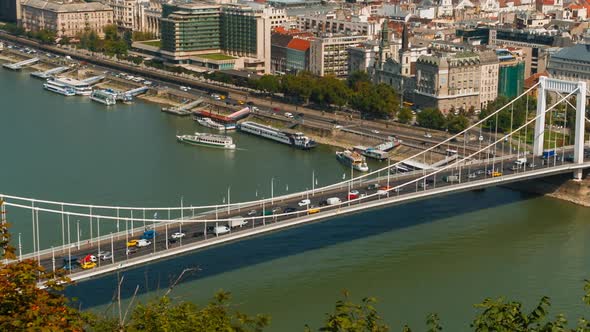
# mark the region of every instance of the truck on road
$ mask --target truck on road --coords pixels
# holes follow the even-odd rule
[[[248,223],[246,219],[240,216],[238,216],[229,219],[229,227],[232,228],[241,227],[247,224]]]
[[[443,181],[448,182],[446,183],[457,182],[459,181],[459,176],[455,175],[448,175],[443,177]]]
[[[551,157],[555,156],[555,150],[551,149],[547,149],[543,151],[542,158],[545,159],[549,159],[547,158]]]
[[[333,197],[326,199],[327,206],[328,205],[334,205],[339,204],[341,203],[341,199],[337,197]]]

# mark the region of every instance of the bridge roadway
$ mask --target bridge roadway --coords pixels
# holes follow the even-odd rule
[[[390,191],[390,197],[377,195],[355,202],[344,204],[339,207],[333,206],[321,206],[321,213],[307,214],[307,207],[299,207],[297,203],[302,197],[288,199],[283,201],[277,199],[272,206],[265,206],[266,210],[276,209],[275,214],[288,207],[296,210],[297,214],[286,216],[269,216],[263,219],[249,220],[246,226],[232,229],[230,233],[216,236],[212,233],[204,231],[207,226],[215,226],[213,222],[205,223],[194,223],[189,220],[215,219],[215,213],[205,214],[177,223],[168,225],[168,238],[165,237],[165,225],[156,226],[157,234],[151,245],[138,249],[136,253],[126,255],[126,241],[124,237],[113,241],[113,260],[99,261],[95,269],[84,270],[77,268],[70,272],[71,280],[80,280],[160,259],[203,248],[309,222],[379,206],[398,204],[430,197],[486,187],[501,184],[550,175],[570,172],[574,169],[590,167],[590,162],[587,157],[583,165],[550,159],[548,165],[541,165],[541,158],[535,158],[536,167],[517,170],[512,169],[514,158],[503,161],[502,176],[493,178],[485,173],[492,168],[492,162],[470,167],[465,166],[461,173],[461,183],[446,183],[442,178],[448,175],[459,175],[457,170],[441,172],[434,177],[427,178],[428,184],[424,187],[425,180],[419,180],[423,184],[412,183],[396,192]],[[309,197],[313,206],[318,206],[329,197],[338,197],[345,203],[348,191],[348,187],[319,193]],[[69,253],[80,258],[90,254],[97,256],[98,250],[97,241],[91,244],[83,243],[78,251],[74,242]],[[233,210],[228,213],[219,213],[219,218],[242,216],[246,218],[249,210],[256,210],[256,216],[261,217],[261,206],[245,208],[240,211]],[[419,173],[390,179],[390,186],[400,185],[421,176]],[[353,189],[361,193],[372,194],[377,190],[368,190],[368,184],[377,182],[373,180],[359,185],[355,183]],[[52,270],[54,262],[51,254],[41,255],[41,265],[48,270]],[[60,268],[63,264],[63,258],[68,256],[68,252],[63,253],[55,251],[55,267]],[[181,231],[187,235],[181,240],[171,243],[169,238],[172,233]],[[100,250],[111,251],[111,239],[105,239],[100,242]],[[379,180],[380,185],[387,185],[382,176]],[[469,178],[468,174],[480,173],[474,178]],[[499,169],[501,162],[497,162],[494,169]],[[227,222],[219,222],[220,227]],[[135,238],[139,237],[137,232]]]

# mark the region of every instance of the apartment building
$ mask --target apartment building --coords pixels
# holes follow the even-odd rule
[[[339,77],[345,77],[348,75],[349,61],[349,56],[348,47],[356,46],[368,40],[368,36],[333,36],[331,37],[320,37],[311,41],[310,54],[310,71],[318,76],[333,75]]]
[[[108,6],[98,2],[71,2],[67,3],[42,0],[22,0],[21,4],[22,16],[22,27],[28,31],[50,30],[55,31],[58,37],[66,36],[73,37],[85,31],[91,30],[103,35],[103,29],[106,25],[113,24],[113,10]]]
[[[120,28],[133,31],[150,33],[157,37],[160,33],[160,18],[162,14],[162,6],[160,2],[153,0],[107,0],[105,3],[113,9],[113,14],[115,23]]]
[[[446,113],[453,108],[467,110],[471,108],[480,109],[481,60],[478,54],[470,52],[464,52],[455,54],[421,56],[416,63],[416,73],[415,104],[421,108],[432,107],[437,108]]]
[[[327,14],[311,15],[302,15],[297,17],[297,29],[304,31],[310,31],[319,34],[327,34],[329,33],[338,35],[343,34],[348,35],[355,34],[368,36],[369,40],[379,36],[381,30],[382,20],[374,20],[365,15],[356,15],[344,17],[340,17],[332,12]]]
[[[479,109],[484,109],[487,105],[498,97],[498,88],[499,66],[499,61],[495,51],[484,51],[479,54],[480,62],[480,80]]]

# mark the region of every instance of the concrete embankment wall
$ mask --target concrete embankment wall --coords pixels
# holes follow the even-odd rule
[[[526,181],[519,182],[506,185],[506,187],[517,190],[545,195],[551,197],[571,202],[583,206],[590,207],[590,171],[585,169],[583,180],[579,181],[572,180],[574,174],[564,174],[558,175]]]

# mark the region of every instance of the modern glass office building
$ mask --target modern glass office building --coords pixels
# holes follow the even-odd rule
[[[230,4],[221,5],[211,4],[189,4],[176,5],[164,4],[161,23],[161,54],[169,60],[176,63],[191,63],[190,57],[203,54],[220,53],[250,59],[244,62],[245,66],[255,67],[264,62],[270,62],[270,18],[266,13],[264,7],[259,8],[246,5]],[[266,73],[270,70],[270,65],[264,64]]]

